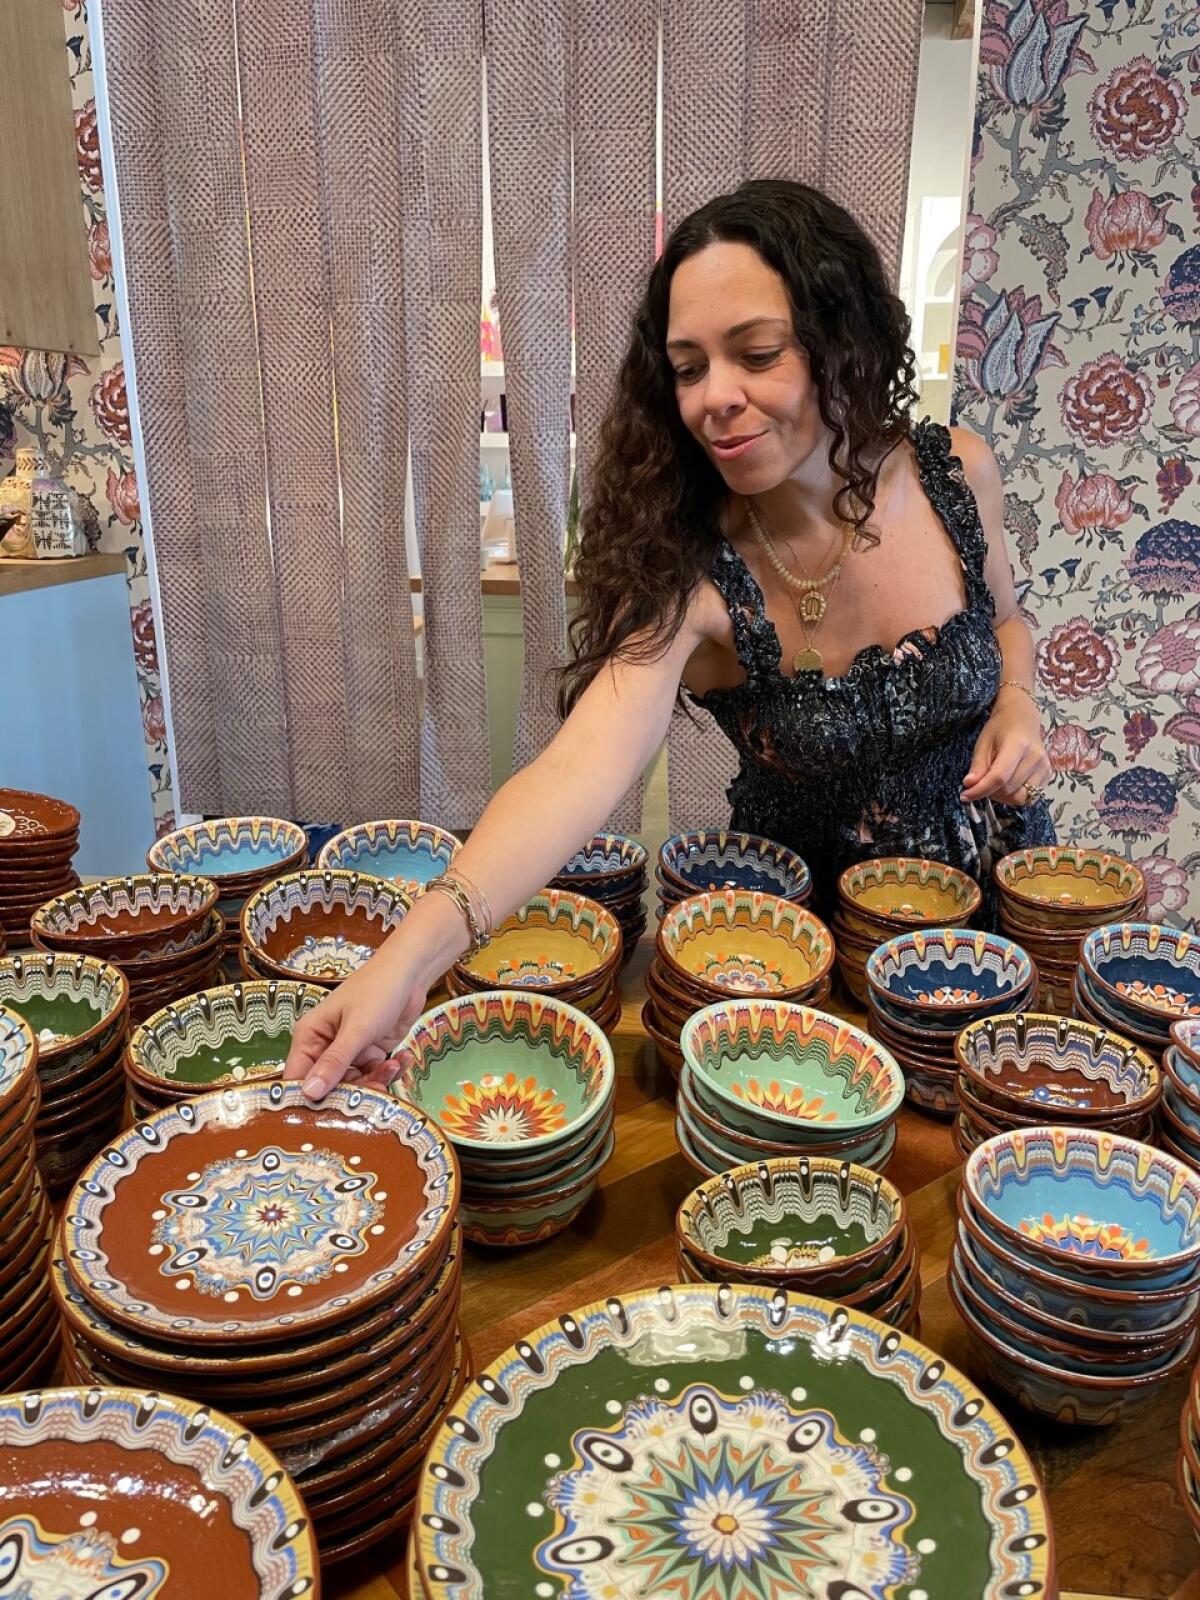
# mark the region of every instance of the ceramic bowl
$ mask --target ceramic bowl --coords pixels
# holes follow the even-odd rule
[[[28,1022],[16,1012],[0,1007],[0,1127],[6,1128],[28,1102],[30,1096],[38,1093],[36,1070],[38,1051],[35,1037]]]
[[[1162,1093],[1162,1073],[1149,1054],[1110,1032],[1073,1019],[1030,1013],[982,1019],[965,1027],[954,1044],[959,1067],[982,1100],[1001,1109],[1051,1117],[1097,1122],[1151,1112]]]
[[[1170,1039],[1180,1059],[1195,1074],[1195,1086],[1200,1087],[1200,1019],[1179,1020],[1170,1027]]]
[[[797,1123],[780,1138],[760,1137],[731,1128],[720,1103],[705,1099],[686,1063],[681,1063],[675,1109],[706,1155],[717,1162],[716,1170],[723,1171],[731,1167],[777,1157],[792,1157],[804,1153],[852,1161],[881,1170],[879,1159],[881,1153],[889,1154],[895,1143],[896,1125],[893,1119],[878,1127],[837,1138],[811,1139],[805,1124]]]
[[[297,1019],[325,998],[325,989],[282,979],[210,988],[160,1010],[134,1031],[127,1047],[126,1067],[131,1080],[142,1087],[142,1092],[174,1099],[261,1078],[277,1077],[281,1074]]]
[[[433,824],[414,820],[382,820],[353,827],[335,835],[323,846],[318,857],[318,865],[321,869],[362,872],[392,881],[412,897],[419,894],[428,883],[443,873],[461,848],[461,841],[453,834]]]
[[[1035,926],[1058,928],[1072,924],[1091,926],[1126,916],[1131,907],[1143,902],[1146,890],[1144,875],[1136,865],[1108,852],[1081,847],[1047,846],[1021,850],[1005,856],[995,865],[994,878],[999,891],[1021,920]]]
[[[872,994],[884,1010],[894,1009],[915,1025],[951,1026],[957,1020],[1008,1009],[1011,1003],[1033,985],[1036,973],[1027,952],[1000,935],[947,928],[915,931],[895,937],[876,948],[867,961],[865,975]]]
[[[49,947],[60,951],[129,960],[144,955],[163,956],[184,951],[196,945],[218,897],[217,886],[208,880],[169,874],[148,874],[101,881],[76,889],[41,906],[31,918],[31,931]]]
[[[431,1115],[455,1145],[478,1154],[500,1151],[527,1154],[560,1146],[582,1127],[598,1119],[609,1106],[616,1084],[612,1050],[602,1031],[580,1011],[551,997],[487,990],[434,1008],[419,1019],[404,1041],[398,1057],[402,1065],[390,1088]]]
[[[831,968],[834,954],[833,940],[826,925],[803,908],[778,897],[751,892],[730,890],[715,894],[702,894],[684,900],[670,911],[659,928],[656,946],[665,968],[691,986],[701,986],[712,998],[722,994],[772,996],[785,999],[820,982]]]
[[[74,841],[77,837],[81,818],[79,811],[67,802],[46,795],[10,788],[0,788],[0,849],[7,855],[16,855],[26,851],[35,852],[63,841]]]
[[[1093,985],[1085,969],[1081,965],[1076,972],[1071,993],[1071,1009],[1080,1019],[1109,1030],[1160,1055],[1169,1039],[1166,1016],[1155,1019],[1149,1011],[1137,1013],[1114,1002]]]
[[[601,833],[593,836],[569,860],[555,877],[553,886],[599,898],[637,891],[639,897],[646,880],[648,852],[637,840],[620,834]]]
[[[903,1097],[904,1079],[893,1057],[863,1032],[831,1016],[799,1005],[744,1000],[719,1002],[696,1013],[681,1030],[681,1051],[702,1091],[719,1104],[730,1127],[752,1134],[782,1137],[800,1126],[808,1138],[843,1138],[875,1129],[897,1115]]]
[[[456,964],[455,971],[476,989],[525,988],[553,991],[566,987],[597,988],[616,972],[622,953],[621,930],[611,913],[587,898],[562,890],[549,890],[535,896],[496,928],[488,945],[475,955]]]
[[[246,903],[241,914],[241,937],[256,966],[268,974],[331,985],[338,983],[370,958],[407,913],[412,900],[394,885],[378,877],[329,870],[296,873],[280,878],[256,892]]]
[[[838,878],[837,895],[848,911],[881,923],[903,927],[915,924],[952,925],[965,921],[977,911],[982,901],[980,886],[966,873],[941,863],[922,859],[897,857],[869,859],[845,869]]]
[[[1137,1142],[1090,1128],[1047,1128],[1011,1131],[978,1147],[966,1163],[962,1181],[968,1200],[983,1229],[1026,1260],[1079,1281],[1152,1288],[1193,1281],[1200,1273],[1200,1177],[1174,1158]]]
[[[1047,1112],[1034,1106],[1031,1110],[1019,1112],[993,1104],[980,1098],[974,1081],[960,1071],[953,1082],[959,1110],[965,1113],[973,1127],[985,1138],[1004,1132],[1013,1127],[1028,1127],[1045,1126]],[[1131,1116],[1106,1118],[1099,1124],[1093,1123],[1083,1125],[1103,1126],[1106,1130],[1149,1143],[1154,1127],[1154,1109]],[[1080,1119],[1071,1118],[1060,1108],[1053,1113],[1064,1123]]]
[[[12,955],[0,962],[0,1005],[21,1014],[38,1040],[38,1072],[45,1086],[71,1076],[114,1045],[125,1030],[129,999],[129,984],[119,969],[90,957],[27,953]]]
[[[811,893],[811,874],[806,863],[796,853],[768,839],[746,833],[700,830],[673,835],[662,844],[659,854],[661,880],[677,899],[731,889],[755,891],[798,902],[806,900]]]
[[[1200,1018],[1200,939],[1186,932],[1157,924],[1127,922],[1107,926],[1089,933],[1081,948],[1081,963],[1090,986],[1122,1012],[1165,1026],[1178,1018]]]
[[[307,839],[302,828],[290,821],[254,816],[219,818],[176,829],[158,839],[146,854],[150,871],[197,875],[221,880],[224,888],[241,879],[257,887],[262,882],[291,872],[303,865],[307,852]]]
[[[878,1276],[894,1256],[908,1221],[903,1197],[885,1178],[859,1165],[817,1157],[802,1156],[740,1166],[693,1189],[678,1209],[675,1224],[677,1241],[705,1270],[727,1281],[740,1282],[748,1270],[758,1279],[822,1294],[851,1291]]]

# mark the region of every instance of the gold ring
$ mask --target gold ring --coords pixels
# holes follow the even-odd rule
[[[1025,806],[1029,806],[1034,804],[1043,797],[1044,792],[1040,786],[1026,782],[1025,786],[1026,797]]]

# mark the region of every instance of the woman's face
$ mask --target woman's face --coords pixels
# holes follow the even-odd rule
[[[676,396],[683,421],[716,466],[731,490],[742,495],[761,495],[797,472],[815,451],[824,449],[825,433],[806,353],[796,340],[784,281],[749,244],[717,241],[681,262],[671,281],[667,352],[675,373]]]

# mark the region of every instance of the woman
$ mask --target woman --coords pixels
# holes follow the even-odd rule
[[[704,206],[678,226],[650,277],[603,434],[576,569],[581,599],[561,701],[567,718],[548,749],[498,791],[458,859],[459,878],[422,897],[379,953],[300,1023],[286,1070],[317,1098],[346,1073],[368,1074],[420,1014],[427,992],[493,913],[498,921],[541,887],[605,820],[660,746],[680,691],[715,717],[743,758],[731,791],[733,826],[783,841],[806,857],[822,897],[847,863],[875,855],[914,854],[959,864],[985,882],[997,854],[1054,838],[1040,786],[1050,774],[1032,690],[1033,642],[1018,609],[1004,541],[1001,480],[989,447],[968,432],[909,422],[915,368],[904,307],[889,289],[877,251],[848,213],[811,188],[774,180],[753,182]]]

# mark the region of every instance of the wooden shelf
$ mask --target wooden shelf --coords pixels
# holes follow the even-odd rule
[[[120,552],[103,552],[86,556],[56,559],[26,559],[0,558],[0,597],[100,577],[125,573],[127,564],[126,556]]]
[[[522,591],[517,563],[492,562],[481,573],[481,590],[484,595],[497,596],[519,596]],[[421,578],[413,576],[409,581],[412,592],[421,594],[423,586]],[[574,579],[564,579],[566,594],[571,595],[578,593]]]

